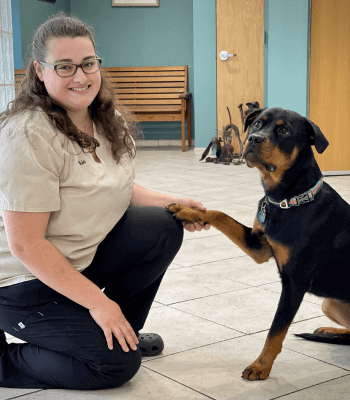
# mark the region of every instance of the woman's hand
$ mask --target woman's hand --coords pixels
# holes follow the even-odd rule
[[[190,208],[194,207],[204,211],[207,209],[201,203],[190,198],[176,198],[174,202],[174,203],[178,203]],[[183,221],[184,230],[185,229],[189,231],[189,232],[200,231],[203,229],[207,230],[211,229],[209,224],[207,224],[203,226],[197,222],[191,223],[193,222],[189,222]]]
[[[100,326],[104,333],[107,341],[108,348],[113,351],[113,335],[115,336],[124,351],[128,353],[129,349],[127,343],[128,343],[132,350],[136,350],[139,342],[133,329],[123,314],[118,304],[107,298],[107,301],[101,306],[89,310],[92,317],[99,326]]]

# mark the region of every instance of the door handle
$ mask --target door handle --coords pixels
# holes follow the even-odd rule
[[[233,57],[237,55],[233,54],[228,54],[228,52],[226,51],[221,51],[219,55],[220,59],[223,61],[227,60],[229,57]]]

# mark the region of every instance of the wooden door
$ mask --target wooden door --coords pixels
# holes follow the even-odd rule
[[[217,26],[217,116],[219,137],[224,125],[230,124],[227,107],[229,107],[233,123],[239,128],[242,142],[245,136],[242,132],[241,116],[238,107],[241,102],[245,111],[247,102],[258,101],[263,108],[264,70],[264,0],[216,0]],[[225,61],[220,60],[219,54],[222,50],[237,56],[230,57]],[[239,151],[238,142],[233,143],[235,152]]]
[[[330,143],[328,147],[322,155],[316,154],[316,158],[322,171],[350,171],[350,81],[349,77],[350,67],[350,0],[312,0],[311,7],[311,34],[310,57],[310,101],[309,118],[318,125]]]

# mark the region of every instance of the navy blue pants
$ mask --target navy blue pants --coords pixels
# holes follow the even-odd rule
[[[120,386],[132,378],[141,366],[141,350],[124,352],[114,337],[113,350],[109,350],[103,331],[95,322],[87,309],[66,298],[36,279],[31,281],[0,288],[0,328],[14,336],[27,342],[20,344],[13,343],[7,344],[0,349],[0,387],[15,388],[71,389],[86,390],[111,388]],[[180,248],[183,238],[183,225],[163,209],[158,207],[137,207],[128,209],[122,218],[99,246],[92,262],[82,273],[101,288],[105,288],[105,294],[119,305],[123,313],[137,334],[142,329],[164,274]]]

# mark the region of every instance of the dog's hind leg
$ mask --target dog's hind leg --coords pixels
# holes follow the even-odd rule
[[[311,334],[307,333],[297,334],[295,336],[312,341],[336,344],[346,345],[350,345],[350,304],[346,303],[333,299],[325,298],[322,305],[322,309],[326,316],[336,323],[346,328],[321,327],[317,329]]]
[[[343,333],[350,334],[350,303],[346,303],[333,299],[325,298],[322,305],[322,310],[326,316],[334,322],[346,328],[347,329],[338,329]],[[331,331],[330,333],[335,333],[336,328],[318,328],[321,329],[326,329]],[[319,331],[318,333],[327,333],[329,332],[323,332]]]

